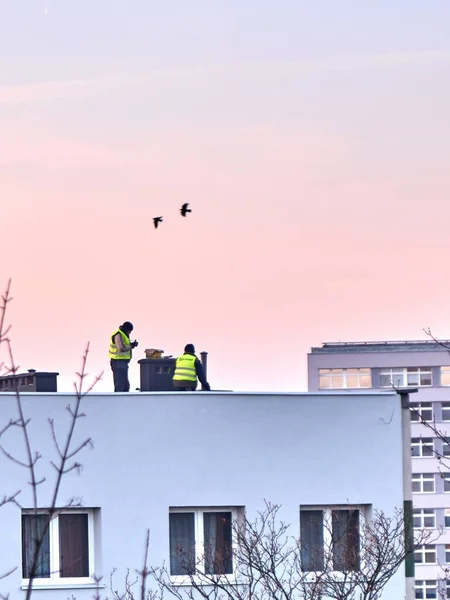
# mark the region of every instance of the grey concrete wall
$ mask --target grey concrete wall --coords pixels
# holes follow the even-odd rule
[[[107,581],[113,568],[117,568],[116,581],[122,582],[127,568],[137,568],[141,565],[146,527],[151,529],[150,563],[157,566],[169,557],[168,507],[245,506],[251,515],[263,507],[264,499],[283,505],[279,516],[292,524],[292,535],[299,535],[299,505],[369,504],[389,512],[402,505],[401,417],[399,399],[395,394],[346,394],[219,394],[191,393],[92,394],[83,401],[83,409],[87,416],[79,422],[75,438],[79,443],[87,436],[94,440],[94,449],[83,451],[80,458],[84,468],[81,474],[72,473],[64,478],[60,496],[62,505],[72,496],[82,497],[84,507],[99,507],[101,514],[101,573]],[[48,505],[54,477],[49,461],[56,458],[49,430],[48,417],[54,418],[57,431],[64,432],[68,419],[66,407],[71,398],[68,394],[23,394],[23,406],[28,419],[32,445],[43,455],[37,472],[48,479],[39,489],[40,506]],[[0,572],[16,565],[20,568],[0,584],[0,592],[10,592],[10,600],[21,599],[21,540],[20,511],[15,505],[0,508]],[[20,501],[25,508],[33,506],[24,470],[0,455],[0,496],[21,490]],[[73,595],[78,600],[92,598],[93,589],[71,589],[35,591],[37,599],[66,600]],[[386,589],[383,600],[398,600],[404,596],[404,573],[402,567]],[[0,430],[16,413],[14,396],[0,394]],[[24,456],[19,431],[9,431],[1,441],[7,449]]]

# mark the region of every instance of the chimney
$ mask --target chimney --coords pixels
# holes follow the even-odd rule
[[[146,357],[137,361],[140,366],[140,385],[139,387],[141,392],[156,391],[174,391],[172,378],[174,373],[176,360],[172,355],[168,356],[164,356],[162,351],[156,351],[146,350]],[[207,369],[207,357],[208,353],[204,351],[200,353],[200,358],[206,377]]]
[[[145,358],[139,360],[138,363],[140,366],[140,387],[139,391],[145,392],[152,391],[173,391],[173,385],[172,379],[175,367],[175,359],[171,356],[163,356],[163,350],[147,349],[145,352]]]
[[[204,351],[200,353],[201,358],[201,362],[204,370],[206,380],[207,378],[207,358],[208,352]]]
[[[16,391],[23,392],[31,392],[52,393],[57,392],[57,378],[60,373],[54,372],[39,372],[34,369],[28,369],[27,373],[21,373],[3,376],[0,377],[0,392]]]

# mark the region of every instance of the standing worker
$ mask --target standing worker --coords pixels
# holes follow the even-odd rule
[[[130,342],[130,335],[134,328],[132,323],[126,321],[113,333],[110,339],[109,355],[111,367],[113,373],[114,383],[114,392],[129,392],[130,388],[130,383],[128,377],[128,366],[131,359],[132,349],[138,346],[137,340]]]
[[[197,387],[198,379],[202,385],[202,390],[206,391],[210,391],[210,386],[206,379],[202,363],[195,354],[195,348],[193,344],[187,344],[184,349],[184,354],[176,359],[174,375],[173,376],[173,386],[176,391],[195,391]]]

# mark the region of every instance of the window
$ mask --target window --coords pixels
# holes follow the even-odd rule
[[[380,383],[381,387],[410,387],[432,386],[432,372],[430,367],[409,367],[407,368],[394,368],[381,370],[380,375]]]
[[[450,386],[450,366],[442,366],[440,369],[440,385],[443,386]]]
[[[450,528],[450,509],[445,509],[445,526],[446,528]]]
[[[437,585],[436,581],[430,580],[415,580],[415,596],[416,600],[432,600],[437,598]]]
[[[424,545],[414,551],[415,559],[415,564],[434,564],[437,562],[436,545]]]
[[[413,520],[414,528],[418,529],[429,528],[436,528],[436,517],[434,509],[415,509],[413,515]]]
[[[92,583],[90,575],[94,573],[93,528],[94,510],[69,510],[61,512],[49,521],[49,513],[44,511],[22,511],[22,576],[25,580],[29,579],[37,544],[42,540],[37,560],[35,585],[54,583]]]
[[[450,402],[443,402],[442,405],[442,420],[445,421],[450,421]]]
[[[433,421],[433,410],[432,403],[411,403],[411,421],[417,422],[421,422],[425,421],[428,422]]]
[[[432,457],[434,454],[434,447],[433,438],[411,438],[412,457],[416,458],[423,457]]]
[[[338,389],[361,388],[370,388],[372,384],[371,381],[371,368],[348,368],[346,369],[319,369],[319,389]]]
[[[444,481],[444,491],[445,493],[449,493],[450,491],[450,473],[445,473],[441,475]]]
[[[237,509],[171,509],[169,516],[170,546],[170,572],[172,576],[181,576],[192,575],[197,572],[226,575],[233,573],[233,522],[237,517]]]
[[[414,493],[434,493],[435,489],[435,479],[433,473],[426,473],[424,474],[413,474],[412,479],[412,489]]]
[[[446,557],[446,563],[449,564],[450,564],[450,545],[446,545],[445,547]]]
[[[448,438],[447,437],[447,441],[443,441],[443,444],[442,453],[444,457],[450,457],[450,439]]]
[[[315,509],[306,507],[300,509],[300,526],[301,558],[302,570],[306,572],[323,571],[326,559],[331,559],[334,571],[355,571],[360,569],[360,510],[355,508],[337,509],[323,508]]]

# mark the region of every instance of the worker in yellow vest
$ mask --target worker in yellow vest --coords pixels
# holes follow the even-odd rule
[[[184,354],[176,359],[174,375],[173,376],[173,386],[176,391],[196,391],[198,379],[202,385],[202,390],[206,391],[210,391],[210,386],[206,379],[202,363],[195,354],[195,348],[193,344],[187,344],[184,349]]]
[[[134,328],[132,323],[126,321],[113,333],[110,339],[109,355],[111,367],[113,374],[115,392],[129,392],[130,386],[128,375],[128,368],[132,353],[132,349],[138,346],[137,340],[130,342],[130,335]]]

